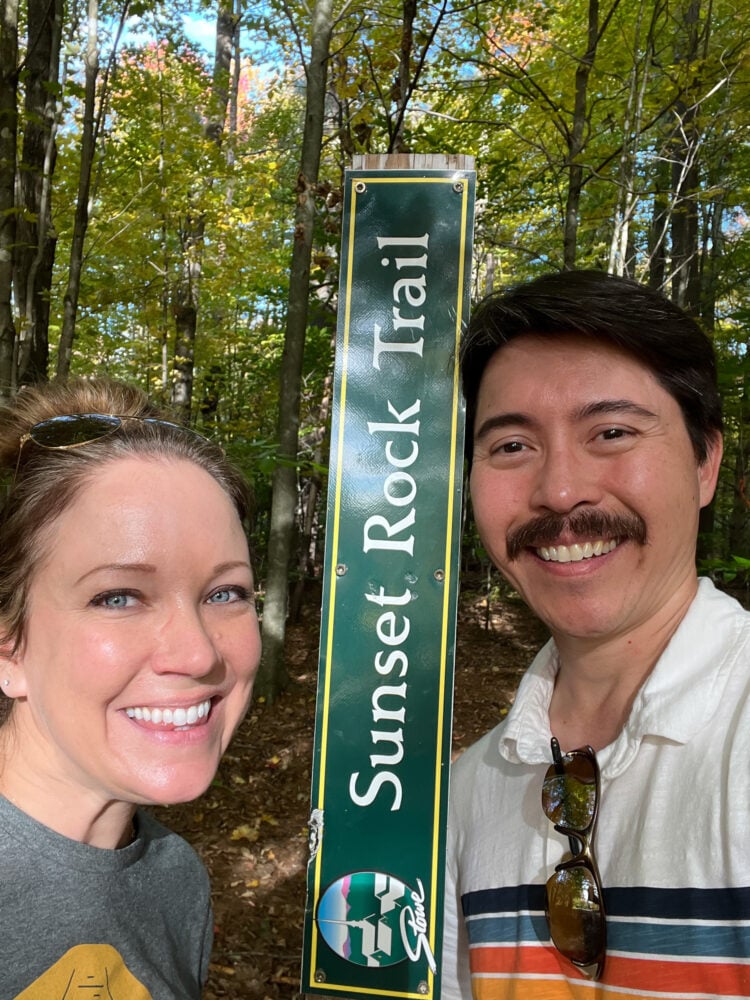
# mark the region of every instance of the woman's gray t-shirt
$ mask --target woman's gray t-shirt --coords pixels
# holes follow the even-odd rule
[[[135,816],[136,840],[120,850],[107,850],[86,845],[62,836],[37,822],[0,796],[0,1000],[32,1000],[73,994],[100,995],[118,1000],[198,1000],[207,976],[213,933],[208,874],[194,850],[182,839],[140,809]]]

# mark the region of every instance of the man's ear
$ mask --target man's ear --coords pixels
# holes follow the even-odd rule
[[[719,431],[714,431],[707,443],[707,455],[705,460],[698,466],[700,506],[702,508],[708,505],[713,498],[715,491],[723,454],[723,437]]]

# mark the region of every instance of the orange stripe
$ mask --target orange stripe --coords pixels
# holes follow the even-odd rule
[[[693,961],[673,960],[660,956],[649,959],[611,956],[607,958],[604,981],[626,988],[637,989],[647,988],[653,991],[699,993],[703,992],[718,996],[746,995],[750,986],[750,966],[716,961]]]
[[[523,973],[547,975],[561,974],[561,965],[558,959],[558,953],[549,947],[536,946],[511,945],[499,947],[479,947],[470,949],[471,970],[473,974],[494,974]]]
[[[537,980],[533,979],[518,980],[473,980],[473,993],[475,1000],[644,1000],[643,996],[636,997],[632,994],[600,989],[593,983],[570,984],[564,981]]]
[[[606,996],[613,1000],[620,996],[632,997],[631,990],[646,991],[646,995],[700,993],[716,996],[750,996],[750,966],[718,962],[688,962],[657,956],[650,958],[621,957],[609,955],[606,960],[605,973],[601,982],[609,986]],[[549,947],[476,947],[470,951],[472,973],[479,975],[504,975],[523,974],[532,976],[569,975],[576,978],[581,974]],[[581,980],[580,984],[561,981],[536,983],[539,997],[558,997],[592,997],[592,983]],[[476,978],[473,984],[479,998],[513,997],[513,981],[495,981]],[[612,988],[623,990],[623,994],[611,992]],[[522,980],[527,985],[534,980]],[[536,991],[528,995],[536,998]]]

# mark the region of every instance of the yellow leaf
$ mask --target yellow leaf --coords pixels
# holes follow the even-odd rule
[[[237,841],[245,839],[251,842],[257,841],[259,835],[257,828],[254,828],[246,824],[244,824],[235,828],[230,835],[230,840]]]

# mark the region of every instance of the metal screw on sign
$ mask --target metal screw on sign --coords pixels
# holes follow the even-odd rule
[[[338,564],[335,569],[336,575],[340,577],[346,574],[349,568],[344,564]]]
[[[314,975],[314,979],[316,983],[324,983],[326,980],[326,975],[323,970],[317,969]]]
[[[362,181],[360,181],[355,184],[354,188],[357,193],[361,194],[366,191],[366,184]]]
[[[439,582],[443,582],[445,578],[445,573],[443,569],[438,569],[434,571],[434,576],[435,580]]]
[[[464,184],[462,181],[458,181],[453,184],[453,189],[455,193],[462,193],[464,189]]]
[[[417,987],[417,992],[422,995],[426,995],[428,992],[428,984],[424,981],[420,981]]]

